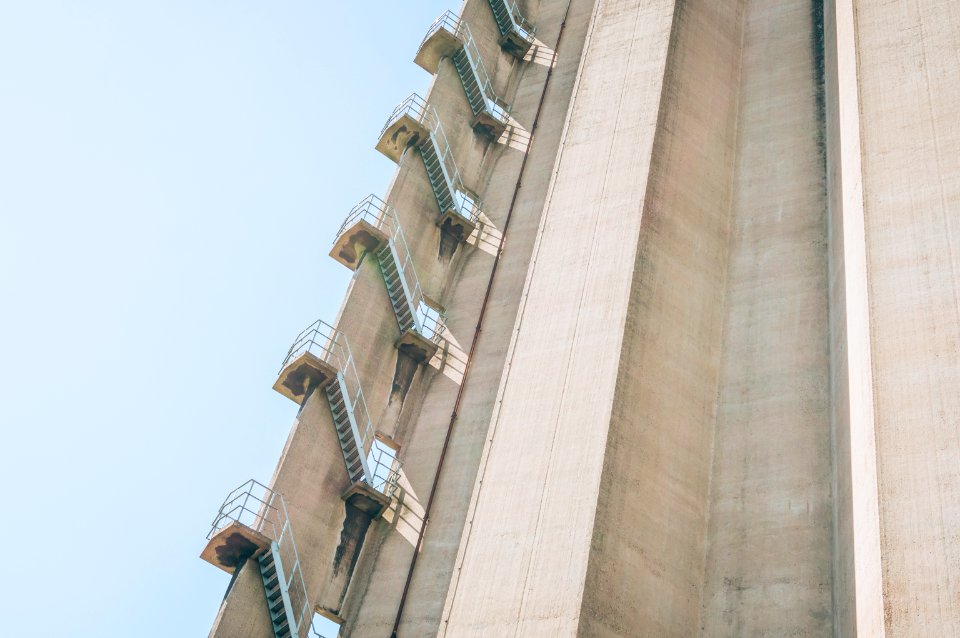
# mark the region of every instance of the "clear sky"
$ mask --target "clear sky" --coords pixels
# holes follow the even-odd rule
[[[210,523],[226,492],[250,477],[268,481],[295,414],[295,406],[270,388],[295,333],[316,318],[334,319],[350,273],[327,256],[335,231],[352,204],[371,192],[382,194],[396,166],[373,150],[377,134],[395,104],[414,90],[424,93],[431,78],[411,62],[418,44],[433,18],[460,3],[442,0],[332,2],[328,0],[0,0],[0,429],[0,477],[7,500],[0,516],[4,566],[0,587],[0,636],[143,637],[206,636],[230,577],[198,558]]]

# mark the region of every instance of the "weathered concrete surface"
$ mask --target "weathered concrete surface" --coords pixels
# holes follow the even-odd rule
[[[856,2],[854,25],[857,49],[865,238],[879,486],[881,553],[886,631],[889,636],[960,636],[960,353],[960,62],[960,5],[950,0],[916,0],[909,2]]]
[[[460,136],[452,144],[468,187],[477,188],[484,200],[488,223],[450,267],[449,279],[440,286],[431,284],[448,310],[449,341],[432,381],[422,384],[418,414],[410,410],[397,423],[396,434],[401,443],[408,490],[404,506],[376,529],[368,546],[370,560],[349,601],[347,631],[356,636],[387,636],[395,617],[425,503],[433,477],[500,236],[521,165],[552,53],[548,46],[555,42],[566,6],[560,3],[528,3],[525,13],[537,22],[539,45],[524,64],[497,48],[497,29],[486,1],[467,3],[463,10],[499,93],[512,104],[515,127],[496,144],[487,144],[469,129],[471,114],[456,72],[449,60],[443,62],[428,98],[439,110],[449,137]],[[400,635],[434,635],[438,628],[487,428],[496,402],[498,384],[535,237],[593,0],[574,1],[560,56],[556,62],[548,96],[513,217],[506,248],[472,364],[470,383],[465,392],[438,490],[430,524],[409,594]],[[412,198],[430,191],[425,181],[410,192],[397,190],[409,179],[420,179],[423,169],[418,157],[407,155],[390,196]]]
[[[621,243],[639,243],[624,270],[632,278],[626,315],[595,328],[624,332],[609,425],[602,421],[603,410],[581,424],[584,432],[608,430],[588,570],[582,596],[578,636],[692,636],[698,633],[703,578],[714,415],[719,369],[738,102],[743,13],[742,2],[730,0],[716,3],[678,3],[673,18],[658,125],[645,193],[632,194],[626,210],[642,212],[639,231],[623,235]],[[637,99],[631,82],[642,77],[642,65],[622,79],[621,103]],[[599,202],[607,216],[624,216],[607,191]],[[619,161],[607,163],[606,173],[629,170],[636,163]],[[613,131],[613,148],[636,137],[621,129]],[[645,22],[649,19],[639,10],[633,18]],[[625,122],[636,118],[624,107]],[[643,175],[633,178],[642,187]],[[603,289],[603,279],[592,284]]]
[[[464,531],[459,577],[449,595],[445,635],[574,635],[577,630],[592,539],[594,516],[619,359],[651,157],[673,15],[673,2],[624,1],[597,3],[547,201],[506,366],[500,400],[478,478],[470,524]],[[633,586],[623,596],[635,598]]]
[[[483,223],[463,245],[444,240],[436,222],[439,213],[418,153],[406,151],[387,195],[406,232],[424,291],[448,311],[448,338],[431,360],[411,369],[396,352],[398,330],[375,259],[361,259],[337,322],[352,344],[369,408],[378,428],[399,444],[404,473],[399,497],[369,529],[344,515],[346,476],[325,400],[310,399],[298,419],[273,481],[290,506],[308,585],[321,606],[345,619],[344,636],[387,637],[394,620],[493,261],[525,153],[529,160],[404,612],[399,636],[931,636],[960,634],[960,441],[955,424],[960,420],[960,239],[960,89],[956,77],[960,8],[948,1],[870,2],[817,0],[573,0],[558,59],[552,56],[567,2],[521,2],[521,10],[538,26],[538,43],[522,63],[502,51],[487,0],[468,0],[463,8],[498,93],[513,105],[514,126],[495,143],[480,137],[451,61],[442,59],[428,100],[438,108],[466,184],[487,202]],[[211,636],[267,636],[266,610],[257,570],[246,568],[223,605]],[[550,63],[555,68],[532,148],[529,133]]]
[[[825,61],[826,127],[830,221],[830,306],[833,427],[835,535],[834,542],[834,636],[884,636],[875,427],[863,209],[859,104],[853,0],[825,2]]]
[[[826,636],[832,633],[831,575],[833,527],[829,368],[828,278],[825,158],[822,147],[820,15],[809,0],[745,1],[731,237],[711,491],[706,574],[703,597],[703,636]]]

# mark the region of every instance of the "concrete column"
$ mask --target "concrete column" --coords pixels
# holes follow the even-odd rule
[[[838,0],[825,3],[825,57],[826,121],[830,218],[831,346],[835,492],[834,603],[834,636],[884,636],[882,581],[880,563],[879,509],[872,366],[863,207],[860,109],[853,0]]]
[[[597,3],[591,24],[505,370],[498,409],[493,418],[461,547],[458,574],[448,594],[444,636],[494,635],[625,635],[690,636],[698,629],[713,413],[718,371],[738,61],[739,23],[736,2],[711,6],[622,0]]]
[[[816,4],[807,0],[772,2],[746,0],[744,17],[732,219],[712,478],[702,624],[703,636],[826,636],[832,634],[832,549],[833,531],[826,184],[823,117],[821,16]]]
[[[914,0],[894,3],[853,2],[852,29],[859,102],[866,296],[868,307],[879,502],[880,553],[886,632],[892,636],[960,635],[960,429],[960,158],[960,91],[958,53],[960,6],[949,0]],[[867,446],[854,454],[870,454]]]

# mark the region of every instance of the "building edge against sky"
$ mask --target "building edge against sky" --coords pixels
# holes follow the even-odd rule
[[[440,16],[416,51],[416,63],[436,77],[426,97],[410,96],[388,119],[376,148],[399,164],[389,191],[366,199],[347,215],[330,255],[355,273],[337,320],[313,325],[296,338],[274,387],[299,408],[276,473],[265,485],[250,482],[225,499],[203,557],[233,575],[211,636],[307,636],[314,611],[338,622],[347,636],[951,635],[960,631],[958,518],[960,290],[956,208],[960,194],[957,57],[960,10],[949,2],[922,0],[907,6],[840,0],[677,2],[662,0],[574,0],[559,2],[467,0],[460,13]]]

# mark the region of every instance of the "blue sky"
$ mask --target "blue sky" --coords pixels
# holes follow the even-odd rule
[[[281,361],[295,333],[316,318],[334,319],[349,277],[348,271],[327,256],[334,232],[352,204],[371,192],[382,194],[396,166],[374,151],[375,137],[395,104],[412,91],[425,92],[431,78],[411,62],[418,42],[434,17],[458,3],[437,0],[397,1],[99,0],[0,0],[0,429],[0,478],[8,500],[1,517],[5,567],[0,586],[0,636],[143,637],[206,636],[229,577],[198,558],[210,522],[225,493],[248,478],[269,479],[296,410],[294,405],[270,389]]]

